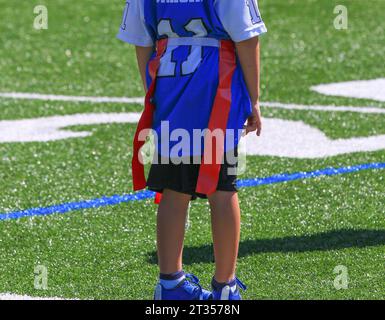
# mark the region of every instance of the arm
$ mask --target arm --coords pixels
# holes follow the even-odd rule
[[[146,68],[147,64],[150,59],[154,49],[153,47],[146,47],[136,46],[136,53],[138,65],[143,84],[143,85],[145,92],[147,92],[146,75]]]
[[[257,131],[257,135],[261,136],[262,126],[261,114],[259,104],[259,97],[260,89],[259,85],[260,81],[260,46],[258,37],[255,37],[241,42],[236,43],[237,54],[243,71],[245,81],[248,89],[252,104],[253,108],[251,116],[248,118],[246,128],[246,134],[250,132]]]

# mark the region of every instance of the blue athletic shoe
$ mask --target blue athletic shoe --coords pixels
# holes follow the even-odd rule
[[[199,279],[195,275],[191,274],[185,274],[185,278],[173,289],[165,289],[159,282],[155,289],[154,300],[211,300],[212,296],[211,292],[202,288],[199,283]]]
[[[234,280],[226,284],[219,287],[215,288],[215,281],[213,278],[213,289],[212,293],[213,297],[213,300],[242,300],[239,289],[245,290],[248,288],[237,278],[234,279]]]

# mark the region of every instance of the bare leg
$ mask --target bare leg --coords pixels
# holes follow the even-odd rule
[[[169,274],[177,272],[182,270],[182,261],[183,245],[185,230],[186,217],[191,196],[170,190],[166,189],[163,193],[162,199],[159,205],[157,217],[157,239],[158,257],[160,273]]]
[[[217,191],[209,197],[209,199],[211,210],[211,215],[214,250],[216,270],[214,278],[217,282],[222,283],[228,282],[234,279],[239,246],[240,232],[240,210],[238,200],[238,196],[236,192]]]

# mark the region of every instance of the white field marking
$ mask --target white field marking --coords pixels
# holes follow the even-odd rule
[[[90,136],[93,133],[86,131],[81,131],[77,132],[68,130],[61,130],[67,127],[82,125],[109,124],[110,123],[137,123],[140,117],[140,113],[92,113],[90,114],[80,114],[57,116],[29,119],[0,121],[0,143],[15,142],[44,142],[64,139]]]
[[[348,153],[373,151],[385,149],[385,135],[380,135],[368,137],[358,137],[347,139],[330,140],[324,133],[318,129],[299,121],[265,118],[264,123],[264,129],[262,137],[258,138],[255,134],[249,134],[246,138],[246,149],[248,155],[263,155],[296,158],[321,158]],[[78,125],[91,125],[111,123],[137,123],[140,117],[140,113],[93,113],[91,114],[79,114],[20,120],[0,121],[0,143],[15,142],[44,142],[72,138],[90,136],[92,132],[85,131],[79,132],[61,129]]]
[[[43,297],[33,297],[25,295],[19,295],[8,293],[0,293],[0,301],[3,300],[70,300],[56,297],[52,297],[48,298],[47,297],[41,298]]]
[[[0,93],[0,97],[5,98],[28,100],[56,101],[82,102],[99,103],[111,103],[134,104],[144,104],[144,97],[136,97],[132,98],[124,97],[103,97],[81,96],[75,96],[59,95],[47,94],[27,93],[7,92],[3,92],[5,93]]]
[[[261,137],[257,138],[254,132],[246,136],[247,155],[262,155],[283,157],[296,158],[323,158],[342,154],[358,152],[367,152],[385,149],[385,135],[379,135],[367,137],[357,137],[346,139],[341,139],[333,140],[327,137],[323,132],[318,129],[299,121],[265,118],[263,132]]]
[[[319,85],[311,87],[312,90],[325,95],[346,97],[362,99],[369,99],[379,101],[385,101],[385,78],[377,78],[379,79],[366,80],[352,81],[336,83],[324,84]]]
[[[340,112],[351,112],[358,113],[381,114],[385,114],[385,108],[373,107],[363,107],[343,106],[339,106],[317,105],[309,105],[289,104],[285,104],[277,102],[262,102],[259,104],[263,107],[280,108],[280,109],[297,110],[319,111]]]
[[[11,92],[7,93],[0,93],[0,98],[22,99],[27,100],[57,101],[81,102],[98,103],[108,103],[131,104],[144,104],[144,97],[136,97],[132,98],[124,97],[103,97],[81,96],[48,95],[44,94],[28,93],[20,93]],[[338,106],[326,105],[309,105],[287,104],[276,102],[261,102],[261,107],[267,107],[294,110],[324,111],[333,112],[345,112],[368,113],[385,113],[385,108],[371,107]]]

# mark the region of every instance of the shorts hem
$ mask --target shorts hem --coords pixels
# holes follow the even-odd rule
[[[159,193],[163,193],[164,189],[168,189],[177,192],[188,195],[192,196],[191,200],[196,200],[197,198],[206,199],[208,198],[206,194],[201,194],[194,191],[186,190],[182,190],[179,188],[172,186],[161,186],[163,187],[157,186],[153,186],[149,185],[147,186],[148,190]],[[215,190],[217,191],[232,192],[238,193],[238,189],[234,186],[230,187],[219,187]]]

